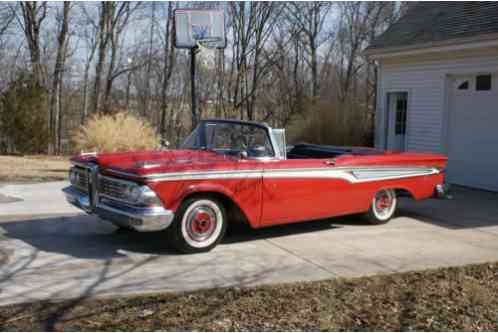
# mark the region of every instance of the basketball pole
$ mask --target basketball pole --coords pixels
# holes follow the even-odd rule
[[[191,59],[190,68],[191,90],[191,101],[192,123],[192,130],[196,127],[198,122],[196,96],[195,78],[196,72],[196,61],[195,56],[197,52],[198,46],[194,46],[196,47],[190,49],[190,61]]]

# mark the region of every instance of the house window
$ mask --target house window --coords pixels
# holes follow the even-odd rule
[[[406,133],[406,129],[407,107],[407,101],[406,96],[403,96],[403,98],[398,98],[396,101],[396,112],[395,133],[397,135],[403,135]]]
[[[476,76],[476,91],[490,91],[492,87],[491,86],[492,84],[491,75],[480,75]]]

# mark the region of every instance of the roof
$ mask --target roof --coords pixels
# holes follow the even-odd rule
[[[366,51],[371,54],[381,50],[407,48],[415,48],[419,45],[435,44],[446,41],[498,33],[498,2],[421,2],[408,10],[406,14],[381,35],[373,41]]]

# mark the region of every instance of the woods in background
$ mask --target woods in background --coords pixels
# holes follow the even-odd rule
[[[406,3],[384,2],[212,2],[208,3],[74,2],[22,2],[0,3],[0,153],[70,153],[74,149],[70,139],[74,131],[93,115],[126,112],[148,119],[162,138],[176,145],[191,129],[189,60],[188,51],[174,48],[174,8],[184,7],[221,9],[225,11],[227,49],[215,51],[215,62],[205,61],[207,54],[199,53],[197,66],[198,112],[200,118],[216,117],[263,121],[277,127],[286,126],[290,142],[301,140],[310,142],[334,144],[371,144],[376,84],[376,66],[362,55],[362,51],[373,38],[389,27],[406,8]]]

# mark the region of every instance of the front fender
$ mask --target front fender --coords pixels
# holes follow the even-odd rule
[[[200,181],[157,182],[148,185],[158,194],[166,208],[175,212],[183,201],[188,197],[195,194],[207,193],[214,193],[220,195],[233,202],[241,211],[245,216],[252,227],[257,227],[260,223],[262,203],[261,200],[262,188],[261,179],[233,179],[232,180]]]

